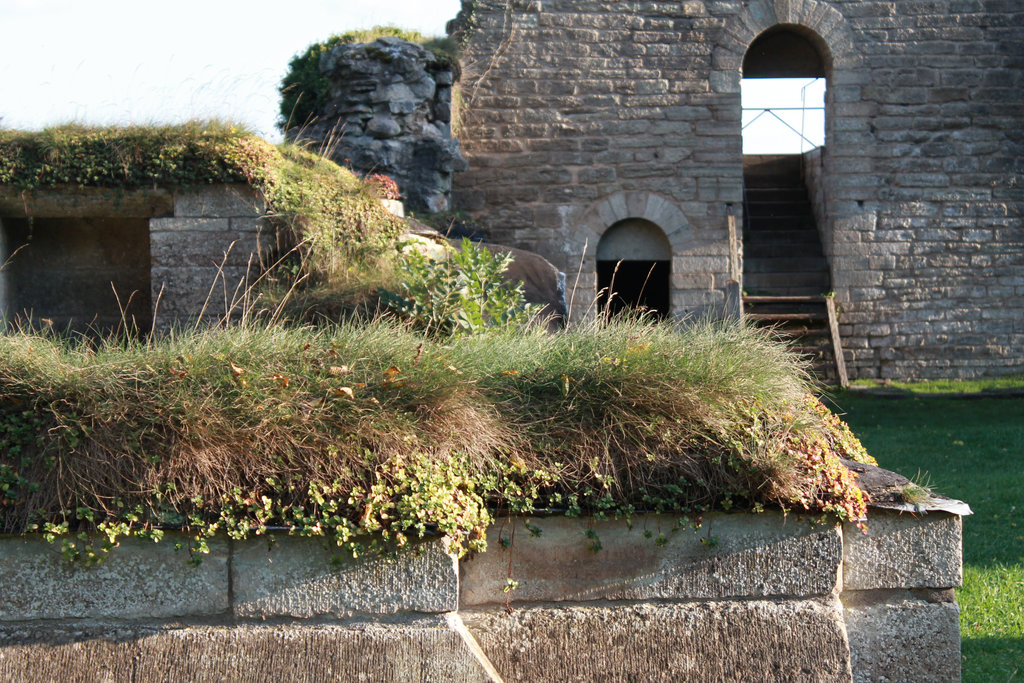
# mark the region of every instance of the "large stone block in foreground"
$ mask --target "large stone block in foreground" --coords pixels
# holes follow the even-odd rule
[[[146,681],[150,682],[213,681],[279,682],[372,681],[481,682],[491,680],[458,633],[450,628],[442,616],[388,624],[372,623],[337,626],[265,626],[243,625],[228,627],[202,626],[165,630],[139,626],[96,625],[84,627],[0,627],[0,681]]]
[[[3,537],[0,546],[0,621],[19,621],[37,619],[94,618],[114,617],[123,619],[184,617],[226,613],[229,608],[228,546],[226,540],[210,539],[210,554],[201,555],[202,562],[197,566],[190,565],[186,551],[175,551],[175,540],[186,541],[182,535],[168,533],[166,538],[158,543],[137,539],[124,539],[101,565],[89,568],[70,564],[62,558],[59,544],[48,543],[38,536]]]
[[[846,525],[845,534],[843,578],[845,590],[864,590],[898,588],[952,588],[962,585],[962,518],[958,515],[942,512],[933,512],[917,515],[874,509],[869,517],[867,534],[860,533],[851,525]]]
[[[844,594],[845,613],[854,678],[859,683],[882,681],[894,683],[947,683],[959,681],[961,676],[959,610],[951,590],[930,592],[906,591],[873,591],[865,593]]]
[[[507,519],[491,527],[488,533],[488,551],[462,562],[461,606],[465,607],[503,603],[509,576],[519,584],[511,597],[514,602],[662,599],[715,599],[733,597],[810,596],[830,594],[837,587],[843,547],[840,531],[835,525],[813,524],[805,517],[766,513],[758,515],[711,514],[704,517],[701,529],[677,526],[677,517],[649,515],[626,521],[599,521],[559,517],[530,519],[529,524],[541,533],[531,533],[521,520]],[[596,539],[602,547],[596,553],[592,548]]]
[[[315,541],[281,534],[270,547],[266,539],[252,539],[236,545],[232,560],[233,609],[236,616],[261,618],[276,617],[306,618],[323,615],[346,617],[355,614],[393,614],[401,612],[439,613],[457,610],[458,604],[458,576],[455,558],[446,553],[442,540],[430,541],[399,552],[393,557],[367,556],[357,559],[342,555],[340,549],[333,553]]]
[[[461,613],[464,622],[505,681],[726,681],[850,681],[849,652],[838,599],[787,601],[718,601],[701,603],[647,604],[518,609],[509,614],[500,609]]]

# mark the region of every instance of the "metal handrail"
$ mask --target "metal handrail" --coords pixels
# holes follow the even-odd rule
[[[802,131],[796,129],[782,118],[775,113],[777,111],[796,111],[819,110],[823,111],[825,107],[775,107],[771,108],[744,108],[743,111],[761,111],[757,115],[741,128],[741,133],[767,113],[771,115],[796,134],[804,141],[808,143],[812,148],[816,146],[814,142],[804,136]]]

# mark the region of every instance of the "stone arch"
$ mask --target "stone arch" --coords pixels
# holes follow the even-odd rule
[[[627,218],[612,225],[603,234],[597,245],[597,271],[598,309],[613,314],[627,310],[645,310],[666,318],[671,308],[672,247],[666,235],[657,224],[643,218]]]
[[[718,36],[714,54],[714,69],[722,75],[716,82],[718,91],[739,93],[743,61],[748,49],[757,38],[770,29],[782,26],[801,33],[813,42],[820,51],[826,64],[827,76],[831,78],[833,71],[844,71],[857,68],[859,61],[850,30],[840,12],[826,3],[815,0],[754,0],[724,25]]]
[[[581,251],[576,252],[580,269],[571,299],[572,316],[592,314],[597,300],[598,286],[598,251],[603,237],[611,230],[633,221],[653,224],[662,235],[668,246],[669,259],[673,260],[690,249],[693,241],[693,229],[683,213],[673,200],[657,193],[640,191],[627,191],[613,194],[596,202],[586,209],[573,223],[574,243]],[[675,292],[670,280],[668,293],[670,301],[674,300]]]
[[[652,192],[633,191],[613,194],[597,202],[585,211],[578,223],[586,241],[585,259],[594,260],[597,256],[598,243],[606,231],[616,224],[629,219],[643,219],[658,226],[665,235],[674,253],[678,253],[693,238],[692,229],[682,212],[671,199]]]

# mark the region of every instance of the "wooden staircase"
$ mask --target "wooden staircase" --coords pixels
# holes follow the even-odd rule
[[[745,202],[743,238],[744,252],[743,283],[746,294],[742,297],[744,316],[755,324],[772,327],[780,337],[792,343],[793,350],[810,358],[812,371],[821,382],[846,387],[848,382],[838,329],[834,299],[824,294],[831,289],[829,270],[803,178],[800,155],[744,157]]]

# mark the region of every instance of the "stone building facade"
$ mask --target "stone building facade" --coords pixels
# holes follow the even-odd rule
[[[805,164],[836,303],[851,377],[966,377],[1024,373],[1024,153],[1024,9],[1017,0],[703,0],[606,2],[594,0],[466,0],[452,28],[466,41],[461,89],[466,104],[460,139],[471,169],[456,178],[455,207],[488,218],[493,240],[536,251],[567,271],[574,317],[594,310],[604,260],[629,257],[630,248],[649,261],[668,262],[669,313],[676,317],[724,307],[728,281],[739,276],[730,262],[729,224],[742,225],[744,194],[740,86],[747,50],[757,38],[785,31],[808,42],[819,55],[827,83],[825,145]]]

